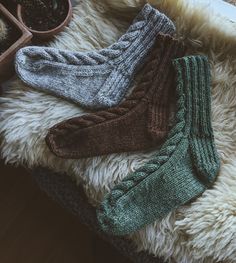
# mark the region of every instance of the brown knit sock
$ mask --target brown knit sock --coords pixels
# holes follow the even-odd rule
[[[118,106],[79,117],[73,118],[60,123],[51,128],[46,138],[46,141],[51,151],[56,155],[60,157],[72,159],[90,157],[113,153],[139,151],[145,150],[160,144],[166,136],[170,128],[169,122],[170,112],[174,110],[175,101],[174,78],[174,71],[171,64],[172,59],[184,56],[185,52],[183,45],[169,36],[158,36],[158,41],[150,54],[149,59],[142,71],[142,76],[138,84],[129,97]]]

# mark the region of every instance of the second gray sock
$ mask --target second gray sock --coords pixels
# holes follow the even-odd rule
[[[122,99],[126,93],[133,79],[134,75],[143,64],[148,53],[157,39],[158,42],[158,33],[171,34],[175,33],[175,26],[169,18],[148,4],[146,4],[134,20],[126,33],[115,43],[107,48],[98,51],[84,52],[74,52],[44,47],[27,47],[19,50],[16,56],[16,71],[21,80],[32,87],[72,101],[81,105],[87,108],[96,109],[109,107],[117,105]]]

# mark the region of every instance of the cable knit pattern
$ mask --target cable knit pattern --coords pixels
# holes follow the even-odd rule
[[[160,144],[167,134],[171,126],[169,122],[170,110],[170,104],[172,103],[174,91],[174,71],[171,65],[172,58],[182,57],[185,53],[185,47],[176,40],[169,36],[161,35],[156,43],[142,72],[142,76],[136,87],[129,97],[117,107],[111,108],[105,111],[102,111],[70,119],[56,125],[50,129],[46,139],[48,145],[52,152],[58,156],[65,158],[80,158],[120,152],[127,152],[147,149]]]
[[[42,47],[27,47],[18,51],[16,57],[16,71],[19,77],[28,85],[40,90],[48,92],[80,104],[85,107],[95,109],[110,107],[118,104],[122,99],[130,86],[136,72],[145,63],[146,58],[153,46],[159,33],[168,34],[172,35],[175,31],[175,27],[170,19],[148,4],[146,4],[138,15],[134,20],[127,32],[115,43],[109,47],[99,51],[81,52],[74,52],[52,48]]]
[[[123,235],[131,233],[156,220],[161,219],[173,210],[197,197],[213,184],[219,171],[220,165],[219,158],[214,143],[214,137],[212,131],[210,116],[211,112],[209,100],[210,96],[209,65],[206,57],[201,56],[190,56],[178,59],[175,59],[173,63],[175,67],[177,76],[177,94],[178,98],[177,105],[176,123],[170,132],[168,138],[159,151],[148,163],[130,175],[114,188],[105,198],[97,212],[98,219],[104,231],[116,235]],[[194,156],[194,153],[198,153],[198,157]],[[198,142],[196,147],[195,139]],[[204,170],[204,177],[201,175]],[[203,168],[198,166],[203,164]]]

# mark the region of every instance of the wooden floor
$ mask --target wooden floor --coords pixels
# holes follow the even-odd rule
[[[78,219],[52,201],[43,193],[38,188],[31,179],[30,175],[22,168],[14,168],[5,166],[0,162],[0,263],[101,263],[131,263],[120,255],[109,245],[98,238],[84,226],[79,223]]]

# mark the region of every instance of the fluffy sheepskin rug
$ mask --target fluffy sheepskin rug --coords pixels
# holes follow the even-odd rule
[[[146,250],[153,254],[162,256],[170,262],[185,263],[191,263],[236,262],[236,96],[236,24],[218,15],[206,13],[208,8],[188,5],[189,1],[179,0],[151,0],[152,4],[172,18],[177,27],[177,36],[198,53],[208,55],[211,63],[213,83],[212,88],[212,114],[216,143],[222,162],[220,174],[213,188],[208,190],[192,204],[181,208],[171,213],[160,222],[155,222],[129,237],[136,243],[139,250]],[[95,205],[99,202],[104,194],[129,173],[145,163],[151,156],[153,152],[144,152],[132,154],[119,154],[80,160],[62,160],[52,155],[46,146],[44,139],[48,129],[55,124],[68,118],[81,115],[85,113],[82,109],[75,105],[58,98],[36,91],[24,85],[18,80],[11,81],[0,100],[0,125],[2,157],[9,163],[25,165],[31,167],[38,165],[51,168],[57,171],[65,171],[74,178],[77,183],[82,183],[91,202]],[[84,0],[79,2],[74,11],[74,17],[68,28],[53,41],[50,46],[71,50],[86,50],[99,49],[115,42],[121,34],[125,31],[135,15],[143,5],[145,1],[135,0]]]

